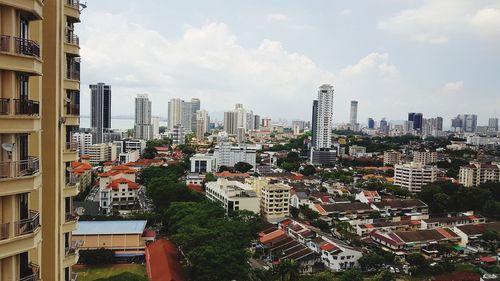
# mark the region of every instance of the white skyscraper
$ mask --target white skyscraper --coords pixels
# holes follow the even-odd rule
[[[192,98],[190,102],[191,109],[190,107],[191,113],[191,130],[195,133],[196,133],[197,127],[197,112],[201,109],[200,104],[200,99],[196,98]]]
[[[147,94],[138,94],[135,100],[135,138],[146,140],[150,140],[153,136],[153,132],[151,122],[151,100],[150,102]]]
[[[498,132],[499,128],[499,119],[497,118],[489,118],[488,127],[488,131],[491,132]]]
[[[357,115],[358,105],[358,101],[351,101],[350,112],[350,129],[353,131],[358,131],[359,124],[357,122]]]
[[[152,117],[151,120],[152,126],[153,138],[159,138],[160,132],[159,134],[159,129],[160,117]]]
[[[182,114],[183,100],[182,100],[178,98],[174,98],[169,101],[168,106],[168,124],[169,130],[175,128],[173,127],[182,123]]]
[[[325,84],[320,86],[318,92],[317,127],[316,142],[314,145],[316,149],[328,149],[332,146],[331,139],[332,135],[333,111],[333,102],[334,92],[333,85]]]

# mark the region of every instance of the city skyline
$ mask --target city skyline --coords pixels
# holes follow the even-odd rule
[[[89,24],[81,27],[82,55],[82,77],[84,85],[102,80],[113,84],[121,100],[113,105],[115,114],[126,114],[133,111],[122,105],[131,103],[136,93],[148,92],[153,102],[153,115],[167,116],[166,102],[173,97],[187,99],[193,96],[206,101],[205,107],[210,113],[223,112],[236,103],[242,103],[271,118],[307,119],[310,114],[308,103],[318,85],[329,83],[336,87],[338,97],[334,106],[334,122],[349,122],[349,100],[359,100],[359,120],[364,123],[369,116],[375,119],[402,120],[407,112],[421,112],[426,116],[443,116],[447,127],[450,119],[458,113],[480,113],[478,122],[485,125],[490,117],[500,116],[499,110],[487,105],[499,102],[497,81],[491,76],[498,71],[498,25],[492,24],[496,18],[494,13],[500,10],[494,1],[415,1],[411,3],[378,0],[368,3],[357,1],[347,3],[320,1],[305,8],[303,3],[292,1],[286,6],[268,3],[254,7],[222,1],[223,11],[204,3],[199,3],[204,13],[198,14],[182,3],[159,2],[155,11],[131,1],[120,1],[118,6],[115,1],[90,1],[83,17]],[[176,10],[168,17],[156,17],[157,10]],[[426,22],[440,22],[448,28],[432,29]],[[84,91],[82,95],[82,110],[86,113],[88,93]],[[244,10],[249,12],[239,21],[230,16]],[[389,113],[384,109],[389,99],[393,105]],[[440,17],[444,8],[450,11],[447,18]],[[139,43],[117,45],[120,40]],[[408,20],[407,14],[422,15]],[[488,11],[493,13],[491,18],[486,17]],[[143,62],[145,67],[139,67],[138,62]],[[165,5],[174,9],[161,9]],[[453,27],[453,22],[463,29]],[[468,17],[476,21],[468,23]]]

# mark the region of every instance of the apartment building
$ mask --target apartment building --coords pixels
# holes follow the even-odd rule
[[[103,162],[111,161],[115,161],[117,158],[117,149],[116,144],[112,143],[98,143],[100,144],[95,144],[91,146],[88,148],[89,164],[96,166]]]
[[[384,166],[389,165],[393,165],[400,164],[401,162],[401,154],[399,151],[393,150],[389,150],[391,151],[385,151],[383,157],[383,162]]]
[[[39,280],[42,261],[42,230],[41,226],[42,198],[42,175],[41,171],[42,133],[41,109],[42,97],[42,63],[39,42],[42,42],[42,29],[43,7],[42,1],[1,1],[0,6],[0,280],[22,280],[26,277],[30,280]],[[48,186],[48,192],[56,186]],[[50,218],[52,214],[48,214],[46,218]]]
[[[99,174],[99,195],[98,199],[100,208],[104,213],[109,214],[114,210],[127,210],[132,208],[136,205],[139,186],[136,182],[136,176],[137,170],[131,168],[125,165],[119,165],[105,169],[104,173]]]
[[[355,145],[351,145],[349,148],[349,155],[353,157],[359,157],[359,155],[367,154],[366,153],[366,147]]]
[[[241,162],[245,162],[251,165],[255,168],[256,166],[256,146],[250,146],[245,144],[233,145],[229,142],[222,141],[215,148],[214,154],[216,161],[217,169],[221,166],[233,167],[236,163]]]
[[[259,205],[260,203],[256,193],[250,185],[242,183],[238,181],[231,181],[220,177],[217,181],[206,183],[206,195],[209,200],[221,203],[227,212],[242,210],[248,210],[258,214],[260,210]]]
[[[471,163],[468,165],[460,167],[459,176],[459,183],[467,187],[474,187],[486,182],[500,182],[500,164],[498,163],[487,164],[475,163]]]
[[[190,171],[193,173],[200,173],[215,172],[216,170],[216,160],[214,156],[209,154],[194,154],[190,159],[190,163],[191,167]]]
[[[438,154],[436,151],[432,151],[426,150],[428,151],[414,151],[413,154],[413,162],[422,164],[423,165],[436,164],[438,160]]]
[[[401,164],[395,165],[395,169],[394,184],[407,189],[411,192],[416,193],[421,191],[422,187],[428,184],[435,182],[437,178],[437,171],[438,171],[436,166],[424,165],[417,163],[412,162],[408,164]]]
[[[291,187],[288,185],[274,181],[270,181],[266,184],[262,185],[260,192],[260,204],[261,214],[266,220],[270,221],[279,221],[285,218],[289,217],[289,211],[290,193]]]

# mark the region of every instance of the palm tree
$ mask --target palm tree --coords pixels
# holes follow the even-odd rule
[[[281,276],[281,281],[298,281],[299,279],[300,272],[299,271],[299,264],[294,260],[288,259],[284,259],[286,260],[282,260],[278,268],[279,275]]]

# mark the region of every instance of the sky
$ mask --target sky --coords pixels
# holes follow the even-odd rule
[[[167,117],[168,100],[175,97],[186,99],[200,98],[202,107],[216,117],[240,103],[262,117],[310,120],[312,102],[317,96],[317,88],[323,84],[333,84],[335,89],[334,118],[336,123],[349,121],[349,101],[358,100],[358,122],[366,123],[367,118],[395,120],[404,120],[409,112],[422,112],[425,118],[443,116],[446,125],[452,117],[462,113],[477,113],[480,125],[484,125],[490,117],[500,116],[500,1],[496,0],[292,0],[209,0],[187,1],[153,0],[87,0],[87,8],[83,10],[79,27],[82,62],[82,115],[88,115],[90,100],[89,84],[103,82],[112,85],[112,115],[134,115],[134,98],[137,94],[148,93],[153,104],[153,115]]]

